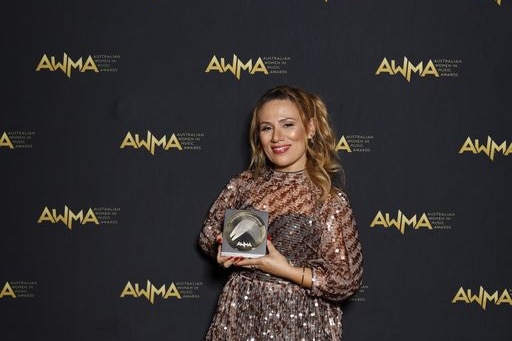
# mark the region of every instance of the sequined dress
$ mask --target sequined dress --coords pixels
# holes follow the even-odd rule
[[[326,202],[318,204],[319,191],[304,171],[290,173],[268,170],[256,179],[251,171],[246,171],[231,179],[212,206],[199,237],[199,243],[203,251],[215,258],[217,249],[216,238],[222,231],[225,209],[255,209],[269,212],[269,233],[275,247],[295,266],[312,268],[312,289],[305,289],[287,280],[255,270],[233,267],[228,270],[232,272],[219,298],[216,312],[205,340],[241,341],[256,340],[302,340],[313,341],[340,340],[342,336],[342,314],[340,302],[355,293],[361,284],[362,270],[362,254],[352,210],[345,194],[340,191],[328,198]]]

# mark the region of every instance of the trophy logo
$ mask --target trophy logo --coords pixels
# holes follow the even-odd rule
[[[221,256],[237,256],[249,258],[256,258],[266,255],[267,224],[268,226],[268,212],[253,210],[240,210],[228,209],[225,214]]]

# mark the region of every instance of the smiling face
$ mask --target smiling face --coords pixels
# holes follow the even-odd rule
[[[289,172],[301,171],[305,168],[307,158],[306,149],[307,140],[314,132],[313,124],[309,123],[307,129],[304,125],[301,119],[300,113],[296,105],[289,100],[276,99],[265,103],[258,112],[259,134],[259,139],[264,152],[269,161],[273,164],[273,168],[278,171]]]

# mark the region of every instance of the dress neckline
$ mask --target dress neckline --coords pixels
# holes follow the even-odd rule
[[[309,178],[305,169],[297,171],[289,172],[276,170],[271,168],[269,168],[267,172],[269,178],[285,182],[292,182],[305,183],[305,180]]]

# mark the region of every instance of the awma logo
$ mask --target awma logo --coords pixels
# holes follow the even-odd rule
[[[90,54],[85,60],[81,57],[75,61],[69,57],[65,52],[62,59],[60,61],[54,56],[49,57],[45,54],[43,55],[36,68],[36,72],[45,71],[51,71],[49,72],[62,71],[69,78],[71,78],[71,74],[73,70],[77,70],[82,73],[89,71],[97,73],[99,72],[94,60]]]
[[[377,75],[385,74],[394,75],[401,74],[409,83],[413,73],[421,77],[431,76],[434,77],[439,77],[439,73],[431,59],[424,65],[423,61],[416,64],[414,64],[405,56],[401,65],[394,60],[388,61],[388,59],[384,58],[377,69],[375,73]]]
[[[432,225],[425,213],[422,213],[419,217],[415,214],[409,218],[399,210],[396,216],[393,216],[388,213],[383,214],[381,211],[378,211],[369,227],[382,227],[386,228],[393,227],[400,231],[401,234],[404,234],[406,227],[410,227],[416,230],[421,228],[425,228],[432,231]]]
[[[347,152],[350,153],[352,152],[351,148],[348,142],[345,137],[346,136],[342,136],[339,140],[335,147],[335,150],[338,151],[342,150]]]
[[[510,293],[506,289],[501,292],[495,291],[491,294],[485,290],[481,285],[478,292],[479,293],[473,293],[471,289],[466,290],[461,286],[455,295],[452,300],[452,304],[459,303],[463,303],[468,304],[475,303],[479,305],[483,310],[486,310],[487,304],[492,303],[495,305],[507,304],[512,306],[512,299]]]
[[[64,206],[64,210],[63,213],[59,213],[56,209],[51,209],[47,207],[44,208],[37,222],[39,224],[43,223],[47,223],[56,224],[61,222],[71,230],[74,222],[78,223],[82,225],[88,224],[92,224],[99,225],[99,222],[93,210],[90,207],[84,214],[84,210],[81,210],[77,213],[75,213],[68,208],[68,206]]]
[[[144,297],[152,304],[154,304],[155,296],[159,296],[163,299],[173,298],[181,299],[182,297],[180,293],[174,283],[167,286],[165,284],[159,287],[159,288],[154,285],[147,279],[145,287],[140,285],[138,283],[132,284],[129,280],[123,290],[120,296],[122,298],[126,297],[130,297],[137,298]]]
[[[241,61],[234,53],[231,64],[225,62],[225,58],[220,58],[220,60],[214,55],[210,61],[205,71],[207,73],[215,71],[220,73],[231,72],[239,81],[241,76],[241,72],[245,71],[252,75],[256,73],[261,73],[266,75],[270,74],[269,73],[266,66],[260,56],[253,64],[253,59],[250,59],[246,62]]]
[[[165,135],[159,138],[154,136],[150,131],[147,131],[145,139],[137,134],[133,134],[130,132],[127,133],[122,142],[119,149],[130,148],[137,149],[144,148],[152,154],[150,155],[154,155],[156,147],[167,151],[171,149],[175,149],[180,151],[183,150],[182,146],[175,134],[172,134],[168,137]]]
[[[10,149],[14,149],[12,142],[6,132],[4,132],[0,137],[0,148],[5,147]]]
[[[7,297],[16,298],[16,295],[9,282],[6,282],[0,292],[0,299]]]
[[[507,142],[505,141],[498,145],[489,135],[485,143],[482,143],[477,139],[472,140],[469,136],[465,141],[459,150],[459,155],[467,152],[475,154],[482,153],[487,155],[491,161],[494,161],[495,154],[500,151],[502,155],[507,156],[512,153],[512,143],[507,144]]]

